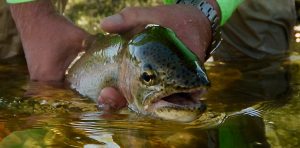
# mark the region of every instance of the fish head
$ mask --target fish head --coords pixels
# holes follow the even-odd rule
[[[122,62],[127,66],[122,66],[123,68],[122,79],[127,88],[125,89],[131,94],[126,97],[130,108],[135,111],[144,114],[148,114],[168,120],[172,120],[186,122],[194,120],[202,114],[206,108],[205,104],[200,101],[200,96],[204,93],[207,86],[209,86],[209,82],[203,66],[197,56],[190,51],[180,49],[174,40],[170,38],[168,29],[162,27],[157,26],[153,27],[150,27],[140,34],[136,36],[129,42],[128,51],[126,57],[126,61]]]

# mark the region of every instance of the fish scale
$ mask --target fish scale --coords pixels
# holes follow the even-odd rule
[[[202,92],[209,84],[205,70],[199,59],[188,49],[182,49],[182,46],[178,46],[175,37],[169,29],[158,26],[147,27],[142,33],[136,35],[130,40],[126,40],[118,35],[102,35],[92,41],[90,47],[68,70],[67,80],[70,82],[72,88],[79,92],[82,95],[90,98],[96,102],[100,92],[103,88],[112,86],[117,88],[123,95],[126,99],[130,108],[135,111],[142,114],[151,115],[169,120],[179,120],[176,118],[181,117],[179,121],[185,121],[193,119],[200,115],[203,111],[205,105],[197,101],[193,101],[191,97],[183,97],[190,94],[198,91]],[[189,105],[172,102],[172,98],[168,97],[171,102],[163,101],[164,97],[173,96],[177,99],[181,99],[183,103],[190,101]],[[187,95],[176,95],[177,94],[187,93]]]

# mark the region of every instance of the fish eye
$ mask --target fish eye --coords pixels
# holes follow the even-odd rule
[[[155,82],[156,77],[156,73],[152,70],[147,70],[143,72],[141,76],[141,80],[142,80],[144,84],[149,85],[153,85]]]

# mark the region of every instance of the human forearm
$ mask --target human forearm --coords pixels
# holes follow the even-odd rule
[[[71,62],[82,49],[83,51],[82,41],[86,38],[88,34],[79,28],[74,25],[64,17],[58,14],[55,10],[50,0],[40,0],[38,1],[11,5],[10,7],[12,14],[17,26],[22,42],[31,79],[41,81],[56,81],[63,80],[65,71]]]
[[[217,0],[205,0],[212,5],[217,12],[220,17],[220,10],[218,5]],[[163,0],[164,4],[168,4],[166,5],[170,4],[174,4],[179,0]]]
[[[53,6],[52,5],[50,0],[41,0],[39,1],[31,2],[27,3],[23,3],[10,5],[10,8],[12,16],[15,22],[19,32],[21,35],[21,36],[29,34],[34,29],[31,29],[38,26],[36,25],[41,25],[45,22],[41,22],[45,16],[46,17],[55,14],[55,11]]]

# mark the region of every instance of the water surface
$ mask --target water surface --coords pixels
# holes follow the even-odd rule
[[[266,147],[270,146],[289,147],[299,147],[299,139],[300,125],[298,121],[300,108],[299,97],[299,85],[298,81],[300,58],[296,52],[290,56],[289,60],[277,61],[266,61],[258,63],[238,63],[207,62],[206,66],[212,84],[204,98],[208,108],[207,112],[197,121],[190,123],[180,123],[165,121],[139,115],[126,109],[118,113],[107,114],[97,110],[96,104],[81,96],[61,84],[45,84],[28,81],[28,75],[24,59],[20,58],[11,59],[0,62],[0,133],[0,147],[19,146],[31,147],[35,146],[48,147],[95,147],[99,146],[112,147],[181,147],[185,146],[192,147],[224,147],[236,145],[236,147]]]

